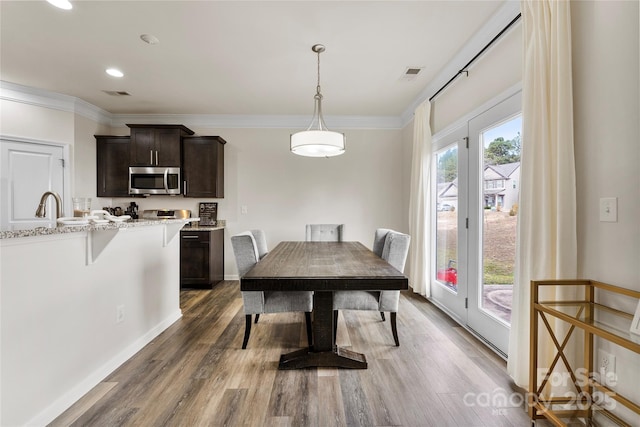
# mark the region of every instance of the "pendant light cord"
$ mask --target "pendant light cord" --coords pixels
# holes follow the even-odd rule
[[[321,51],[318,51],[317,54],[317,91],[316,95],[322,98],[321,92],[320,79],[320,55]]]

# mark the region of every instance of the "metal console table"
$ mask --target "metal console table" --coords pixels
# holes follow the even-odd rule
[[[606,402],[622,405],[640,417],[640,405],[624,397],[611,388],[607,380],[594,371],[594,337],[611,342],[635,353],[640,353],[640,337],[629,332],[634,315],[599,303],[607,294],[616,298],[622,298],[640,299],[640,292],[614,286],[592,280],[548,280],[531,282],[531,314],[529,400],[529,415],[534,425],[535,420],[545,418],[557,426],[565,426],[569,423],[579,422],[585,425],[592,425],[594,414],[599,413],[606,417],[608,421],[623,426],[631,425],[602,405],[602,398],[606,395]],[[566,353],[568,341],[576,331],[583,331],[583,346],[584,356],[580,367],[573,368]],[[571,391],[565,391],[559,396],[553,396],[552,377],[558,373],[553,371],[561,362],[566,369]],[[556,352],[548,368],[540,368],[540,338],[546,329]],[[550,287],[566,287],[570,287],[578,297],[571,300],[540,300],[541,294]],[[543,369],[543,375],[539,375],[538,368]],[[554,323],[562,326],[554,329]],[[564,337],[558,337],[559,333],[565,333]]]

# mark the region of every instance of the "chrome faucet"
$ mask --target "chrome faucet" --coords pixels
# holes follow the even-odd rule
[[[62,202],[59,194],[55,192],[50,191],[46,191],[42,196],[38,207],[36,211],[36,217],[42,218],[46,216],[46,201],[48,196],[53,196],[55,200],[56,204],[56,219],[63,216],[62,209]]]

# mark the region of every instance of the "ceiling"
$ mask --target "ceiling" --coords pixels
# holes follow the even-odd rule
[[[308,115],[312,113],[317,74],[317,56],[311,50],[312,44],[321,43],[327,48],[321,55],[321,81],[325,115],[356,116],[400,116],[439,80],[450,78],[452,63],[478,36],[505,6],[505,1],[101,1],[72,1],[74,8],[69,11],[58,9],[43,1],[0,1],[0,80],[74,96],[114,114]],[[424,68],[412,81],[403,78],[407,67]],[[126,74],[121,78],[109,77],[104,70],[109,67],[117,67]],[[159,38],[159,44],[147,44],[139,38],[144,33]],[[131,96],[112,96],[103,91],[126,91]],[[476,49],[463,58],[465,63],[480,49]]]

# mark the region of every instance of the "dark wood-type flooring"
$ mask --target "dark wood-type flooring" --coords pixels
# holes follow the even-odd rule
[[[264,314],[253,328],[247,350],[241,349],[244,326],[244,315],[238,281],[224,281],[211,290],[189,290],[180,292],[183,317],[105,379],[53,422],[53,426],[336,426],[529,426],[530,422],[522,406],[518,407],[522,391],[515,387],[506,373],[506,363],[425,299],[408,291],[401,292],[399,313],[397,317],[400,347],[394,347],[388,317],[384,323],[377,312],[349,311],[340,313],[337,344],[365,354],[369,365],[367,370],[332,369],[277,370],[280,354],[304,347],[306,340],[303,313]]]

